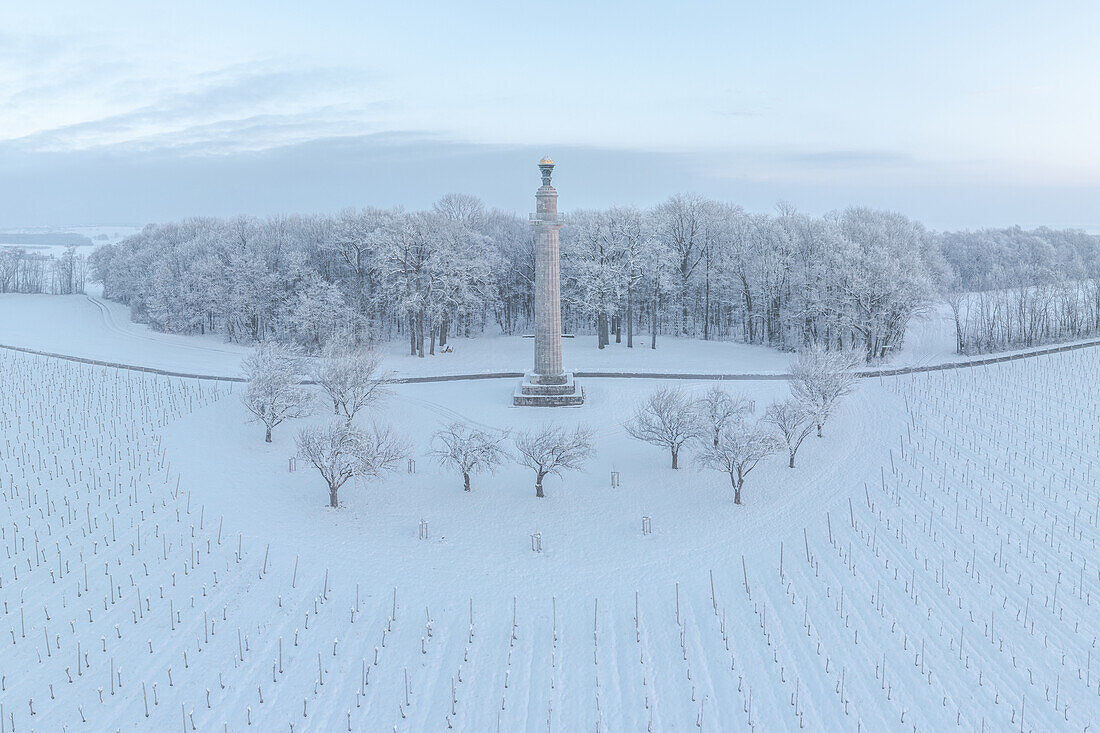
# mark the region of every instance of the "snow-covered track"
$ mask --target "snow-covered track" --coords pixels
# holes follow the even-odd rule
[[[865,369],[858,372],[860,378],[877,378],[984,366],[1100,346],[1100,338],[1091,340],[963,360],[889,368]],[[780,381],[790,379],[789,373],[724,373],[633,371],[580,371],[573,372],[577,378],[646,379],[728,381]],[[101,360],[11,345],[0,344],[0,349],[91,365],[169,377],[237,383],[246,382],[242,376],[193,373],[176,371],[125,363]],[[393,382],[399,384],[434,383],[479,380],[523,378],[523,372],[485,372],[480,373],[411,376],[394,378]]]

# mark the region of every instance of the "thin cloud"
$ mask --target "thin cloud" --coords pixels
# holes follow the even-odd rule
[[[826,150],[798,153],[783,153],[776,157],[789,164],[822,168],[861,168],[906,165],[912,165],[916,163],[914,156],[896,151],[870,150]]]
[[[264,64],[244,64],[194,76],[187,89],[161,88],[153,95],[156,100],[104,117],[42,130],[8,141],[15,147],[31,151],[72,151],[121,146],[146,150],[161,145],[169,147],[196,146],[206,141],[211,146],[208,153],[241,149],[242,131],[254,133],[253,146],[261,141],[272,146],[313,138],[346,133],[351,126],[382,106],[380,102],[349,104],[342,99],[364,97],[370,80],[346,69],[320,68],[301,70],[271,68]],[[130,85],[144,86],[139,80],[116,81],[116,87]],[[279,131],[295,133],[289,137],[279,138]]]

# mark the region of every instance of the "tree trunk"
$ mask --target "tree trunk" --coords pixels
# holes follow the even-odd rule
[[[657,322],[657,313],[658,309],[657,300],[657,296],[655,293],[651,308],[651,321],[650,325],[651,331],[651,349],[656,350]]]
[[[416,355],[421,358],[425,357],[424,348],[424,332],[425,318],[424,311],[422,308],[417,315],[417,333],[415,337],[417,348]]]
[[[338,508],[338,488],[330,487],[330,502],[329,506],[332,508]]]
[[[709,330],[710,316],[710,251],[708,246],[706,257],[706,273],[704,303],[704,322],[703,326],[704,334],[703,336],[704,340],[709,340],[710,334]]]
[[[628,288],[627,293],[626,327],[627,331],[627,348],[633,348],[633,311],[632,290]]]
[[[543,483],[543,475],[538,475],[536,481],[536,498],[544,498]]]
[[[410,355],[415,357],[417,352],[416,348],[417,342],[416,338],[415,319],[414,315],[411,311],[408,316],[408,325],[410,340]]]
[[[614,321],[614,328],[616,339],[616,344],[621,343],[622,339],[622,318],[621,314],[615,316]]]
[[[609,343],[608,326],[608,321],[606,312],[600,312],[597,318],[598,328],[598,348],[602,350]]]
[[[681,319],[681,335],[688,336],[688,293],[689,287],[688,280],[688,276],[682,274],[681,292],[680,294],[682,310]]]
[[[821,438],[822,437],[822,432],[823,424],[818,422],[817,427],[817,437]]]
[[[333,401],[334,403],[334,415],[338,415],[340,414],[340,410],[339,408],[340,406],[338,401],[334,399]]]
[[[270,426],[269,425],[266,429],[265,442],[270,443],[272,442],[271,435],[271,430],[272,430]]]
[[[464,485],[464,491],[469,492],[471,491],[471,486],[469,473],[463,471]]]
[[[672,448],[671,451],[672,462],[671,466],[673,470],[678,468],[678,448]]]
[[[446,315],[444,315],[441,320],[439,332],[439,345],[441,349],[447,345],[448,327],[448,319]]]
[[[789,451],[789,468],[795,468],[795,451]]]
[[[734,487],[734,502],[737,506],[742,504],[741,496],[741,492],[744,480],[740,478],[735,478],[731,473],[731,481]]]

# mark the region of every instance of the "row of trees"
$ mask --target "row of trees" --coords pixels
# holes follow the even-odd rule
[[[94,252],[91,266],[107,297],[129,304],[133,317],[164,331],[183,333],[222,333],[231,341],[248,343],[275,340],[315,352],[337,335],[350,335],[356,342],[406,337],[412,354],[432,354],[454,334],[475,335],[496,321],[505,332],[512,332],[529,322],[532,262],[526,224],[513,215],[485,211],[473,197],[449,196],[428,211],[364,209],[328,216],[219,219],[192,219],[165,225],[153,225],[116,245],[105,245]]]
[[[37,293],[66,294],[83,293],[88,274],[87,259],[73,248],[69,247],[57,258],[16,247],[0,247],[0,293]]]
[[[360,340],[406,338],[412,354],[431,354],[456,334],[475,335],[491,328],[509,335],[529,328],[532,316],[533,255],[530,226],[516,215],[487,209],[475,197],[449,194],[427,211],[364,209],[328,216],[188,220],[150,227],[118,244],[99,248],[91,262],[106,295],[130,305],[134,318],[170,332],[218,332],[237,342],[277,340],[316,351],[338,330],[351,329]],[[910,319],[933,300],[944,268],[936,240],[920,225],[894,213],[857,208],[824,217],[811,217],[782,205],[775,216],[750,214],[737,207],[693,195],[678,195],[651,209],[627,207],[572,212],[562,232],[563,325],[570,331],[599,333],[599,346],[642,338],[655,349],[660,334],[710,339],[734,339],[794,350],[813,343],[861,350],[870,357],[881,357],[900,342]]]
[[[311,425],[299,430],[296,437],[297,454],[319,472],[328,487],[330,507],[339,507],[339,489],[352,478],[370,480],[394,468],[410,453],[404,439],[372,419],[367,429],[356,424],[355,417],[376,407],[388,394],[389,375],[379,371],[379,357],[368,348],[334,340],[323,347],[323,355],[307,364],[295,349],[271,343],[263,344],[242,364],[248,384],[240,399],[253,418],[265,427],[265,442],[272,442],[272,430],[285,421],[310,415],[316,404],[315,395],[308,387],[305,377],[321,388],[333,406],[336,418],[326,425]],[[571,432],[550,424],[540,429],[515,434],[514,443],[519,462],[535,471],[536,497],[544,497],[544,477],[581,467],[593,452],[591,431],[581,425]],[[433,435],[432,455],[442,464],[457,469],[463,475],[465,491],[471,490],[471,474],[494,470],[511,456],[503,445],[508,433],[490,433],[455,423]]]
[[[774,215],[751,214],[739,207],[693,195],[677,195],[652,208],[619,207],[571,212],[561,233],[563,326],[570,331],[596,333],[601,348],[613,340],[634,347],[636,339],[655,349],[661,334],[707,339],[730,339],[794,350],[813,344],[861,351],[869,358],[882,358],[899,346],[911,319],[943,298],[954,309],[959,351],[984,351],[1088,334],[1100,330],[1100,251],[1096,237],[1081,232],[1021,229],[934,234],[898,213],[858,208],[814,218],[781,204]],[[533,247],[528,222],[512,214],[486,208],[473,196],[451,194],[426,211],[362,209],[329,216],[217,219],[205,217],[149,227],[118,244],[101,247],[89,258],[94,278],[103,284],[105,295],[129,304],[134,318],[171,333],[217,332],[237,342],[281,341],[315,352],[338,331],[350,331],[360,341],[406,338],[411,354],[430,355],[455,335],[474,336],[490,328],[508,335],[529,329],[532,316]]]
[[[680,452],[688,443],[698,445],[700,464],[729,474],[736,504],[740,504],[745,478],[762,459],[785,447],[790,468],[794,468],[798,448],[816,427],[818,437],[840,399],[852,390],[858,358],[853,352],[829,351],[817,345],[801,353],[793,368],[790,398],[771,404],[759,421],[749,418],[756,406],[743,396],[730,394],[716,384],[698,399],[691,399],[680,389],[658,388],[639,407],[625,428],[632,437],[670,450],[672,469],[677,469]],[[386,396],[388,376],[378,371],[378,358],[367,348],[329,345],[321,358],[313,361],[308,371],[330,399],[336,418],[329,424],[302,428],[296,438],[298,455],[312,465],[327,482],[331,507],[338,507],[338,490],[351,478],[374,478],[395,467],[409,452],[404,440],[373,420],[367,429],[355,425],[357,413],[376,406]],[[272,429],[286,420],[306,416],[314,406],[314,396],[303,381],[301,358],[290,348],[268,344],[260,347],[244,364],[249,383],[241,399],[254,418],[265,426],[265,441],[271,442]],[[544,497],[544,478],[582,467],[593,452],[593,432],[581,425],[572,430],[549,425],[513,436],[516,461],[534,471],[536,497]],[[509,433],[481,430],[456,422],[433,434],[431,456],[461,474],[465,491],[469,491],[473,474],[493,471],[513,456],[505,447]]]
[[[1100,333],[1100,240],[1082,231],[1005,229],[942,234],[942,251],[951,268],[952,278],[946,289],[946,299],[954,318],[957,348],[961,352],[987,352],[1054,341],[1080,338]]]
[[[706,339],[731,339],[795,350],[817,343],[827,348],[860,349],[869,358],[881,358],[900,343],[910,320],[933,301],[943,268],[935,239],[921,225],[895,213],[856,208],[823,217],[811,217],[781,203],[775,216],[750,214],[738,207],[691,195],[676,195],[649,211],[621,208],[573,213],[562,232],[563,278],[569,314],[595,326],[601,346],[609,342],[611,330],[618,342],[625,324],[629,346],[638,313],[647,324],[652,347],[659,332]]]
[[[801,354],[792,369],[791,396],[770,405],[759,420],[750,419],[756,405],[742,395],[731,395],[716,384],[698,399],[692,399],[681,389],[662,388],[655,391],[639,406],[625,428],[633,438],[667,449],[671,456],[671,467],[677,470],[681,451],[688,445],[697,446],[701,464],[728,474],[736,503],[740,504],[745,478],[761,460],[779,450],[786,450],[789,468],[794,468],[796,455],[804,440],[816,429],[818,437],[822,436],[823,427],[842,397],[852,391],[859,359],[853,352],[829,351],[815,345]]]

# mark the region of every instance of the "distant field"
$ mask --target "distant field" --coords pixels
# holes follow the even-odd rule
[[[79,247],[78,253],[86,255],[91,250],[104,244],[114,244],[139,231],[140,227],[133,225],[80,225],[76,226],[31,228],[19,228],[0,230],[0,247],[19,248],[52,257],[60,256],[67,247]]]
[[[70,232],[48,232],[38,233],[0,232],[0,244],[12,246],[44,247],[51,246],[91,246],[95,243],[88,237],[84,235]]]
[[[95,225],[73,225],[42,227],[15,227],[0,229],[0,244],[16,245],[59,246],[91,246],[103,243],[117,242],[139,231],[142,227],[132,224],[99,224]]]

